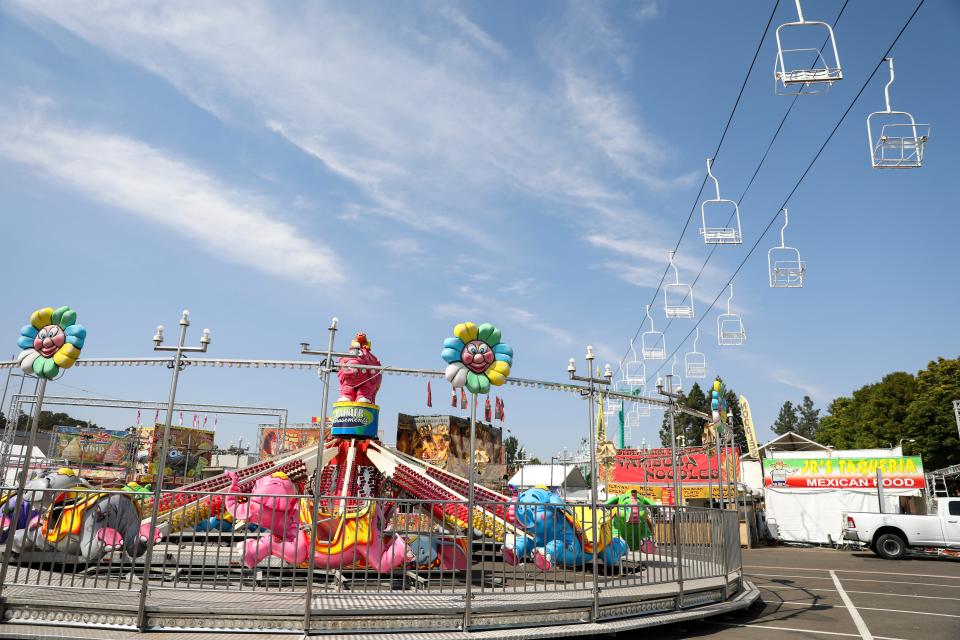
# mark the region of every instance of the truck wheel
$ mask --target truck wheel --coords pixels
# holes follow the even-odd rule
[[[884,534],[877,539],[875,544],[877,553],[883,558],[891,560],[901,559],[906,555],[907,547],[905,540],[900,536],[896,534]]]

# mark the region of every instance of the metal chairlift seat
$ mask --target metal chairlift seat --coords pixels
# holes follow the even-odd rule
[[[641,357],[645,360],[664,360],[666,357],[666,352],[665,337],[663,333],[655,330],[652,317],[649,312],[649,305],[646,305],[646,316],[650,322],[650,330],[645,332],[641,336]]]
[[[694,343],[693,351],[686,353],[684,359],[684,367],[685,375],[689,378],[701,379],[706,377],[706,362],[705,355],[697,350],[697,343],[699,339],[699,327],[697,327]]]
[[[733,286],[731,282],[730,289],[730,294],[727,301],[727,312],[717,316],[717,338],[719,346],[741,346],[745,341],[746,337],[742,320],[739,314],[735,314],[730,311],[730,306],[733,296]]]
[[[677,357],[675,353],[671,366],[671,375],[673,379],[673,387],[675,391],[683,391],[683,381],[681,376],[676,373]]]
[[[708,177],[714,181],[716,198],[704,200],[701,205],[701,211],[702,225],[699,231],[703,237],[705,244],[742,244],[742,238],[739,207],[736,201],[721,198],[718,180],[712,175],[712,158],[707,158],[707,165]],[[708,218],[713,224],[708,224]],[[711,212],[708,217],[708,210]]]
[[[805,21],[799,0],[795,0],[799,20],[780,25],[775,32],[777,47],[777,54],[774,65],[775,93],[781,95],[814,94],[827,91],[836,82],[842,80],[843,76],[834,34],[832,27],[824,21]],[[805,39],[825,32],[827,36],[825,47],[786,47],[784,43],[786,35],[801,36]],[[809,62],[810,58],[808,54],[814,54],[813,64]]]
[[[646,377],[646,367],[643,361],[638,359],[633,340],[631,338],[630,345],[630,350],[632,354],[632,360],[625,363],[623,380],[629,385],[629,390],[625,393],[632,393],[635,389],[643,393]]]
[[[615,392],[627,395],[634,395],[634,393],[638,388],[634,383],[629,381],[625,378],[622,378],[614,384],[614,390]],[[643,386],[643,382],[640,382],[638,389],[642,391]]]
[[[605,412],[619,412],[622,406],[622,400],[619,398],[607,396],[605,399]],[[622,381],[623,371],[622,367],[618,371],[622,377],[612,384],[611,391],[622,391],[618,387]]]
[[[690,319],[694,318],[693,293],[691,285],[680,283],[678,270],[673,260],[674,254],[672,250],[669,254],[669,263],[673,268],[675,275],[675,282],[664,285],[664,310],[666,318],[679,318]]]
[[[889,89],[894,80],[893,58],[887,58],[890,71],[890,79],[884,89],[886,105],[886,110],[871,113],[867,119],[868,140],[873,168],[918,168],[922,166],[925,146],[930,134],[930,124],[917,124],[913,116],[908,112],[892,110],[890,102]]]
[[[632,403],[631,411],[634,411],[638,415],[642,417],[647,417],[651,415],[652,411],[651,405],[645,402],[641,402],[637,401],[639,402]],[[646,394],[641,394],[640,398],[646,398]]]
[[[768,264],[769,286],[773,288],[799,288],[803,286],[805,270],[805,263],[801,260],[799,250],[785,245],[784,233],[789,223],[788,211],[785,206],[782,210],[784,214],[784,223],[781,229],[781,245],[768,250]]]

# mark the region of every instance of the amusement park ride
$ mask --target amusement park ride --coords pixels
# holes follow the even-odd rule
[[[211,518],[257,526],[273,534],[246,539],[241,561],[250,570],[272,555],[294,566],[340,569],[346,566],[386,572],[418,560],[425,546],[431,563],[448,570],[465,570],[468,565],[470,539],[476,536],[502,543],[505,562],[512,565],[529,558],[544,571],[559,563],[583,563],[596,554],[613,563],[625,552],[610,534],[591,541],[585,532],[604,525],[593,511],[581,510],[558,530],[538,530],[539,494],[508,496],[384,445],[379,439],[379,407],[375,402],[386,368],[373,354],[366,334],[357,334],[346,354],[333,353],[334,321],[328,352],[314,352],[302,344],[302,352],[327,355],[327,373],[337,373],[340,395],[333,405],[329,431],[316,444],[231,472],[163,492],[131,485],[125,493],[98,493],[71,468],[51,470],[24,482],[21,491],[6,498],[4,532],[9,554],[53,552],[75,554],[88,563],[121,549],[132,559],[151,552],[154,546],[173,534],[205,525]],[[514,351],[500,340],[499,330],[491,325],[463,324],[444,343],[445,377],[454,387],[465,386],[475,396],[507,381]],[[417,536],[416,544],[390,529],[397,502],[414,500],[429,505],[435,535]],[[556,508],[572,515],[561,503]],[[201,348],[209,344],[209,331]],[[293,499],[297,494],[315,497]]]

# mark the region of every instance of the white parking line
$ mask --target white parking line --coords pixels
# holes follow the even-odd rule
[[[948,614],[907,610],[900,610],[883,608],[859,606],[859,610],[864,610],[922,615],[957,618],[960,618],[960,615],[954,614]],[[837,605],[824,604],[820,603],[812,603],[796,601],[781,601],[777,602],[766,603],[771,606],[776,607],[782,605],[795,605],[804,606],[810,609],[829,608],[835,608]]]
[[[960,580],[960,576],[951,576],[932,574],[922,574],[894,572],[865,571],[837,569],[836,571],[840,573],[856,573],[869,574],[890,575],[937,578]],[[810,571],[827,571],[824,569],[812,569],[808,567],[788,567],[764,565],[744,565],[743,568],[746,571],[753,568]]]
[[[960,588],[960,584],[943,584],[903,581],[868,579],[864,579],[845,577],[844,579],[848,581],[863,582],[873,582],[889,584],[905,584],[919,586],[945,587],[948,588]],[[822,577],[820,576],[794,575],[773,574],[751,573],[745,573],[750,577],[764,577],[787,578],[817,579],[822,580],[832,580],[829,576]]]
[[[823,631],[807,629],[787,627],[775,626],[763,624],[747,624],[729,623],[704,620],[703,623],[730,627],[747,628],[753,628],[795,632],[802,633],[809,637],[812,634],[819,634],[835,636],[851,637],[855,638],[862,637],[857,634],[828,631]],[[872,636],[874,640],[904,640],[904,639],[880,636]]]
[[[960,601],[960,598],[940,596],[930,596],[907,594],[876,592],[853,590],[847,590],[846,593],[851,593],[871,595],[888,596],[900,598],[915,598],[945,600]],[[774,592],[789,590],[800,590],[810,592],[825,591],[834,592],[838,589],[822,588],[810,588],[804,587],[786,586],[774,588],[760,585],[758,588],[769,591]]]
[[[863,640],[873,640],[873,637],[865,623],[854,605],[852,601],[844,590],[835,572],[831,570],[830,573],[837,590],[847,609],[855,625],[860,633]]]

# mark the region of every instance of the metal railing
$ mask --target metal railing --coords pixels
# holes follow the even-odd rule
[[[197,604],[258,594],[257,608],[282,608],[307,597],[308,563],[313,562],[311,594],[315,615],[350,614],[361,595],[367,603],[394,603],[432,598],[462,612],[487,601],[523,599],[523,593],[549,605],[556,598],[592,598],[594,593],[681,583],[680,608],[685,586],[697,580],[722,578],[722,585],[741,568],[737,512],[685,507],[657,506],[632,512],[625,506],[475,502],[473,547],[469,548],[464,530],[467,502],[402,498],[321,496],[318,507],[316,547],[310,550],[312,496],[163,490],[157,520],[151,524],[153,494],[103,489],[44,489],[25,492],[25,519],[12,516],[17,492],[7,487],[4,514],[16,529],[2,592],[4,598],[51,592],[64,602],[81,602],[99,592],[119,606],[139,607],[137,596],[145,588],[147,608],[174,600]],[[601,566],[595,582],[593,574],[592,523],[596,523]],[[261,508],[255,523],[225,515],[242,512],[255,503]],[[154,530],[160,532],[147,566],[145,550]]]

